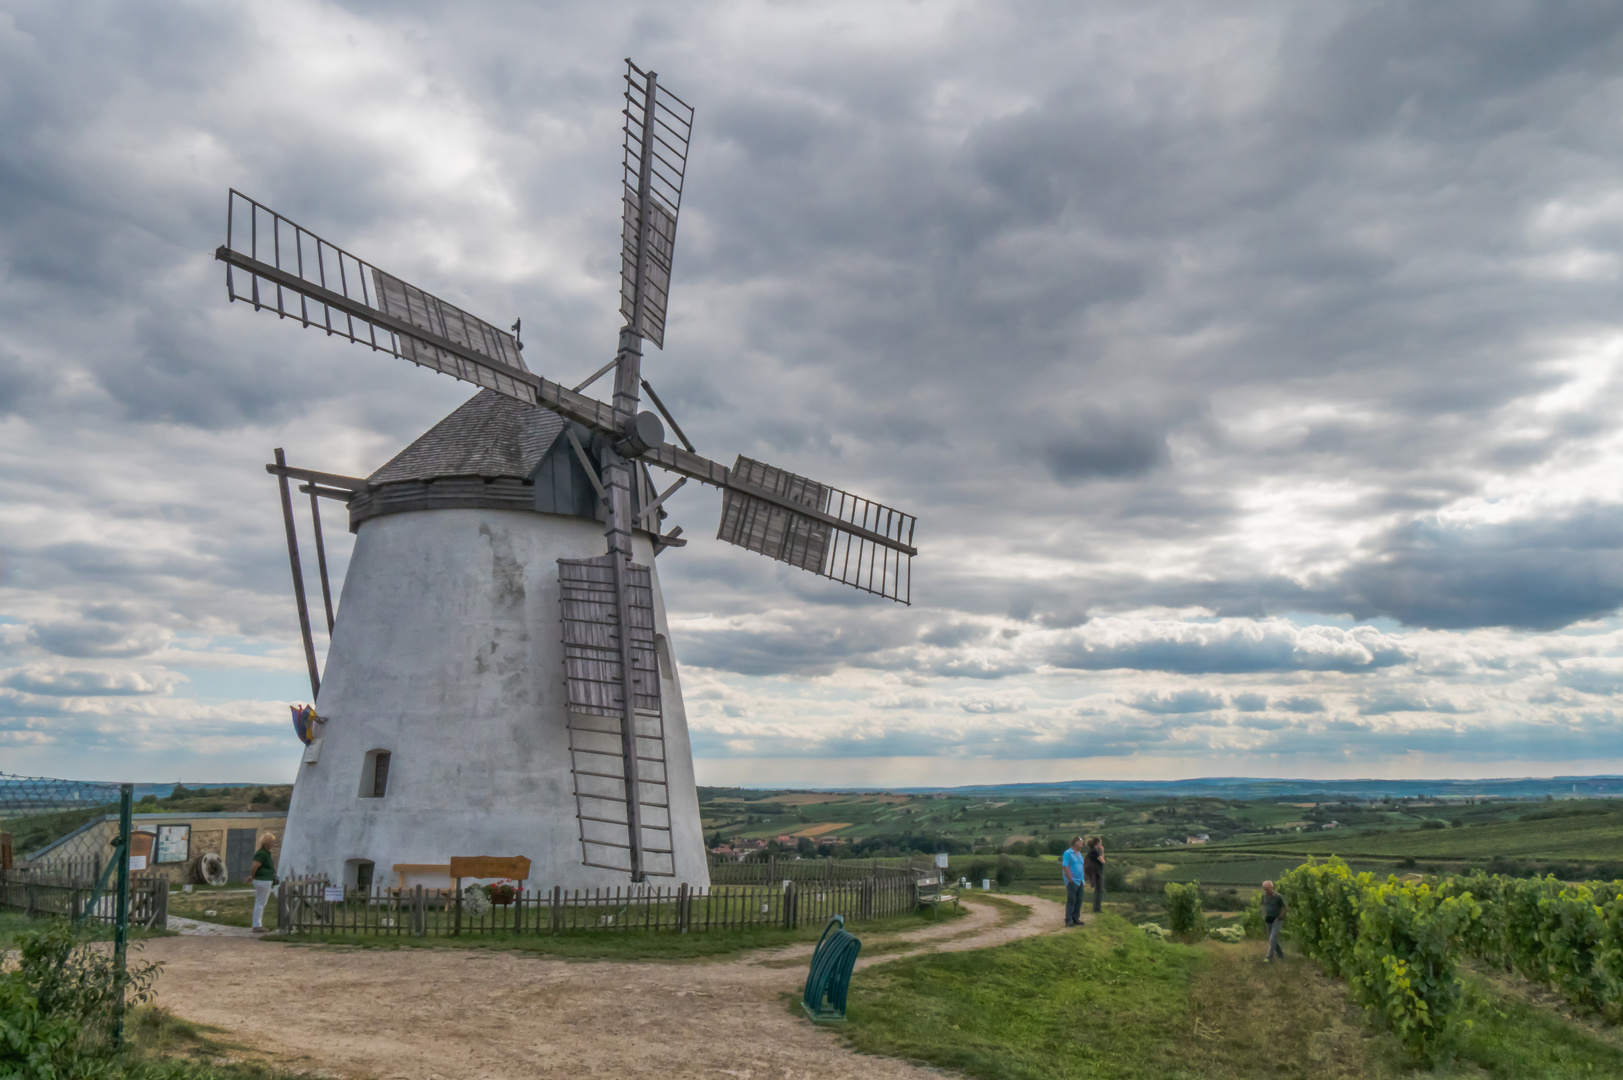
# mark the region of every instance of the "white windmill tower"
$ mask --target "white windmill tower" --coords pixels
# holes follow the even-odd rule
[[[226,242],[215,254],[225,265],[229,296],[484,388],[369,478],[354,478],[293,468],[276,454],[297,602],[317,711],[326,721],[299,770],[282,850],[283,870],[343,875],[347,883],[469,855],[527,856],[534,882],[575,888],[667,877],[699,886],[708,880],[687,729],[654,556],[683,543],[679,528],[661,533],[664,501],[691,478],[724,492],[718,538],[881,596],[909,603],[913,516],[741,456],[731,469],[699,455],[639,371],[643,338],[661,346],[692,109],[627,60],[621,329],[616,357],[572,390],[528,371],[516,336],[393,277],[232,190]],[[317,667],[292,519],[289,477],[310,495],[331,645],[323,678]],[[345,501],[356,541],[335,619],[320,532],[317,496]],[[581,392],[613,369],[612,404]],[[649,466],[677,475],[661,493]],[[643,389],[660,413],[638,411]],[[667,443],[662,415],[682,444]]]

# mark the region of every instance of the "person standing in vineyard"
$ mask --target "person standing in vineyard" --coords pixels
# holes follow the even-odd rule
[[[1269,949],[1264,962],[1269,962],[1276,958],[1283,959],[1284,953],[1279,943],[1279,939],[1286,908],[1285,900],[1277,891],[1274,884],[1270,879],[1262,883],[1263,896],[1262,901],[1262,910],[1265,924],[1268,930]]]
[[[1084,893],[1086,868],[1082,836],[1076,836],[1062,858],[1062,871],[1066,887],[1065,927],[1081,926],[1081,907]]]

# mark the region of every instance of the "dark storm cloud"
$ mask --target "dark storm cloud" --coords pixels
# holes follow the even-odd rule
[[[1072,484],[1095,478],[1123,478],[1139,475],[1165,463],[1168,458],[1165,429],[1148,418],[1106,414],[1086,409],[1062,432],[1051,436],[1040,448],[1040,458],[1055,480],[1063,484]]]
[[[1360,618],[1387,616],[1410,625],[1452,629],[1480,626],[1504,626],[1544,631],[1613,612],[1623,600],[1623,506],[1589,506],[1553,519],[1452,527],[1428,521],[1409,524],[1388,538],[1377,555],[1348,573],[1338,582],[1349,612]]]

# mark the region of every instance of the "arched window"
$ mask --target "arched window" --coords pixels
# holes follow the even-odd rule
[[[365,755],[359,793],[360,798],[383,798],[386,793],[392,753],[385,749],[374,749],[369,751]]]
[[[374,861],[365,859],[350,859],[345,862],[345,887],[365,891],[369,891],[372,885],[374,869]]]

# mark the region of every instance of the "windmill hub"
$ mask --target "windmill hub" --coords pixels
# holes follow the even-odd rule
[[[642,411],[636,415],[623,431],[623,450],[631,456],[640,455],[663,444],[665,439],[665,429],[658,415],[650,411]]]

